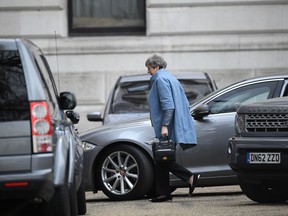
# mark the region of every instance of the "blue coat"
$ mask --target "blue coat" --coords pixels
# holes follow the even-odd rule
[[[151,122],[155,132],[156,138],[161,138],[161,136],[162,110],[175,109],[175,112],[172,120],[168,128],[168,133],[169,139],[171,139],[178,144],[197,144],[195,127],[193,119],[190,113],[189,104],[188,100],[182,87],[178,80],[167,71],[164,69],[159,69],[150,79],[151,89],[149,94],[148,99],[150,110],[150,114]]]

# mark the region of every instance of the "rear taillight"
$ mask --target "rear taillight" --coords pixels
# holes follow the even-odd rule
[[[48,107],[47,102],[31,102],[30,105],[32,134],[33,142],[33,152],[35,153],[39,153],[52,152],[52,125],[51,121]]]
[[[28,186],[28,182],[8,182],[3,185],[6,187],[24,187]]]

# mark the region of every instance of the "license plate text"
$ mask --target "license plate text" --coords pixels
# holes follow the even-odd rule
[[[258,152],[248,152],[247,155],[247,163],[250,164],[280,164],[281,162],[281,157],[280,153],[276,153]]]

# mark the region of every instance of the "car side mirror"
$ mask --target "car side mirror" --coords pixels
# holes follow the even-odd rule
[[[202,105],[198,107],[194,110],[193,109],[192,116],[195,120],[199,120],[204,118],[202,117],[208,116],[210,114],[210,110],[208,105],[206,104],[202,104]]]
[[[67,110],[69,111],[66,111],[66,116],[71,120],[73,124],[78,124],[78,123],[80,119],[80,115],[76,112],[71,110]]]
[[[60,108],[63,110],[72,110],[76,107],[77,103],[76,98],[74,94],[70,92],[61,92],[60,95],[59,100]]]
[[[87,114],[87,117],[88,121],[103,121],[103,117],[102,119],[101,114],[100,112],[95,112]]]

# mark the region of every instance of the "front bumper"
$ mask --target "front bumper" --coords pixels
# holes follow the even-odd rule
[[[229,141],[228,149],[229,163],[230,167],[238,174],[236,175],[249,176],[250,178],[257,179],[267,180],[276,178],[279,179],[283,178],[288,179],[288,137],[243,137],[233,136]],[[280,153],[281,157],[281,164],[249,164],[247,161],[247,152],[259,152]]]
[[[97,185],[94,179],[96,170],[95,169],[97,165],[97,160],[96,158],[101,150],[104,148],[102,147],[97,145],[91,144],[87,142],[84,142],[85,144],[83,156],[84,158],[83,177],[83,178],[85,185],[85,189],[86,191],[90,191],[97,192],[98,188],[95,186]]]

